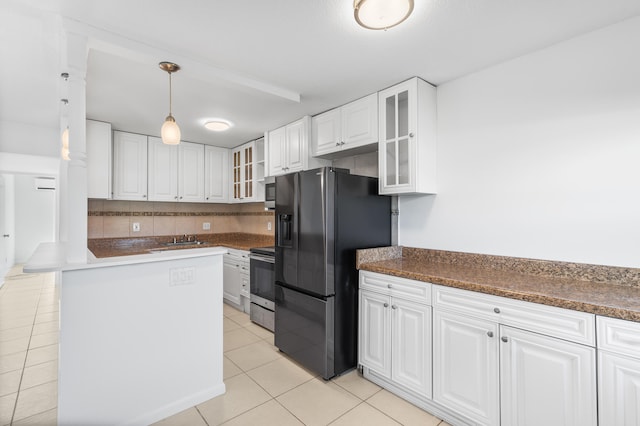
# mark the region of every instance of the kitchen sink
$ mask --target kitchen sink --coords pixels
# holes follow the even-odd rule
[[[185,246],[190,246],[194,245],[196,246],[209,244],[208,242],[198,241],[179,241],[175,242],[171,242],[163,243],[163,245],[168,247]]]

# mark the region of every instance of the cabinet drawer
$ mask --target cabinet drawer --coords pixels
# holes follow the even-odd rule
[[[412,280],[376,273],[365,271],[360,272],[360,289],[364,289],[391,296],[408,299],[422,303],[431,304],[431,284],[424,282]]]
[[[640,359],[640,323],[612,318],[597,316],[597,344],[598,348]]]
[[[433,303],[436,307],[449,309],[481,318],[492,320],[498,323],[524,329],[543,334],[595,347],[595,315],[571,310],[522,301],[464,290],[433,285]]]

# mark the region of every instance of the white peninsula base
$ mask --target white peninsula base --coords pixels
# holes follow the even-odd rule
[[[223,328],[222,299],[223,255],[227,250],[211,248],[98,260],[84,265],[67,265],[62,268],[60,299],[59,379],[58,386],[58,425],[80,424],[143,425],[152,423],[224,393],[223,372]]]

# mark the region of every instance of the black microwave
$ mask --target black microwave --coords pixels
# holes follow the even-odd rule
[[[275,209],[276,191],[275,177],[271,176],[265,178],[265,209],[271,210]]]

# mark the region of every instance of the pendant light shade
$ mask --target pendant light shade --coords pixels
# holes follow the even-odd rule
[[[395,26],[407,19],[413,10],[414,4],[414,0],[354,0],[354,16],[359,25],[367,29],[380,30],[385,30]]]
[[[180,142],[181,135],[179,127],[172,116],[170,114],[166,119],[161,128],[161,138],[164,144],[171,145],[178,145]]]
[[[163,143],[169,145],[179,145],[181,136],[180,130],[172,114],[172,99],[171,74],[180,70],[180,66],[174,63],[168,62],[160,62],[158,66],[169,74],[169,114],[166,118],[161,129],[161,138]]]

